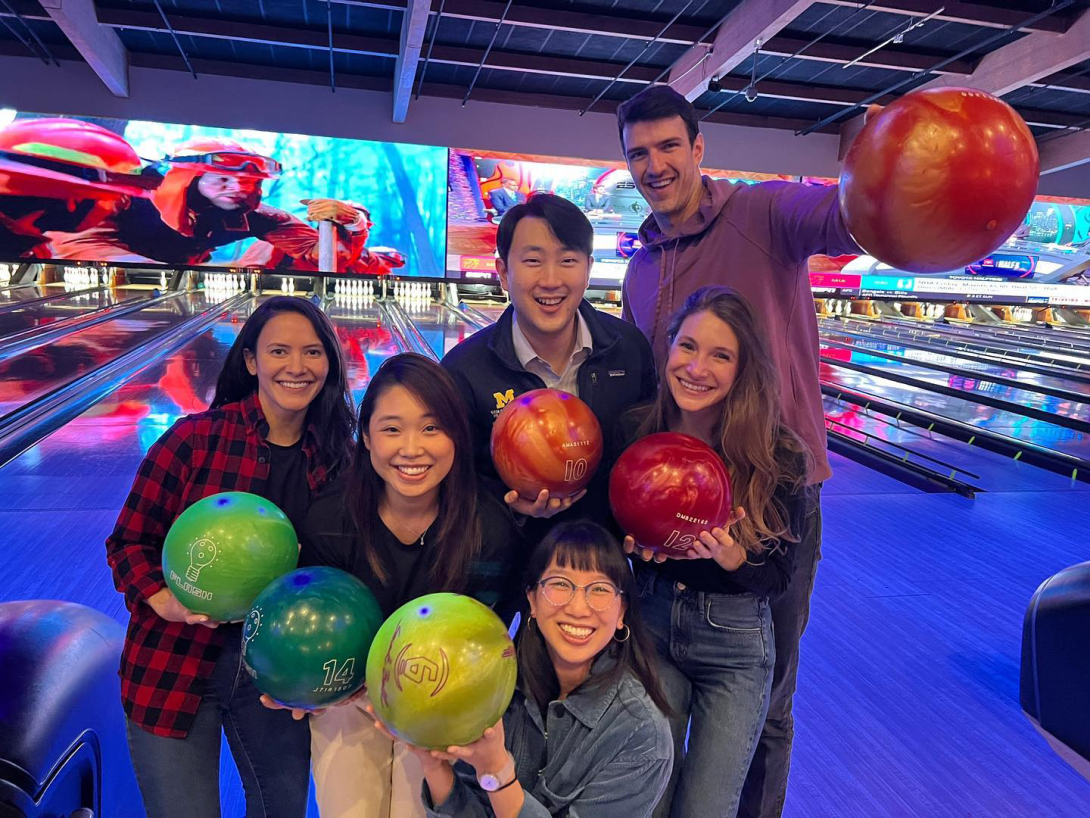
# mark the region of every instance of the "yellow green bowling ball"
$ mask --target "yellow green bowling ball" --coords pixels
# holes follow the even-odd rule
[[[256,687],[279,703],[293,707],[311,709],[331,705],[350,697],[363,686],[365,665],[372,640],[382,624],[381,609],[368,587],[354,576],[336,568],[321,566],[297,569],[275,580],[256,597],[243,627],[242,657]]]
[[[367,690],[377,716],[396,736],[417,747],[436,749],[472,743],[500,719],[512,699],[517,673],[514,646],[500,618],[483,604],[469,597],[446,592],[423,596],[402,606],[387,619],[373,641],[367,663]]]
[[[190,610],[219,621],[236,621],[246,617],[256,596],[274,579],[295,568],[298,560],[298,539],[291,523],[282,510],[264,498],[246,492],[224,492],[207,497],[189,506],[173,523],[164,542],[162,561],[165,582],[179,601]]]

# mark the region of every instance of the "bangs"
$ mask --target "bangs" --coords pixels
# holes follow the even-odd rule
[[[583,572],[604,574],[617,588],[625,588],[629,575],[629,567],[621,549],[614,541],[592,536],[578,536],[581,532],[569,531],[568,536],[558,539],[552,549],[549,562],[554,563],[558,567]],[[548,564],[542,570],[547,570]]]

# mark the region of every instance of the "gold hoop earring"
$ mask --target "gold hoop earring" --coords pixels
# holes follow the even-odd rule
[[[631,635],[630,627],[626,624],[619,629],[616,629],[619,631],[623,629],[625,633],[624,638],[617,638],[615,633],[614,639],[616,642],[621,643],[627,642]]]

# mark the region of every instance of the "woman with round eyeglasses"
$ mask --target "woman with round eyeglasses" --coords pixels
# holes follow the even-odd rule
[[[473,744],[433,751],[411,748],[421,760],[425,777],[423,800],[429,816],[513,818],[517,816],[593,816],[597,818],[642,818],[649,816],[668,782],[673,752],[663,697],[652,662],[652,645],[633,604],[634,584],[631,570],[617,542],[607,531],[590,522],[558,524],[535,548],[527,569],[525,623],[517,643],[519,684],[504,717]]]

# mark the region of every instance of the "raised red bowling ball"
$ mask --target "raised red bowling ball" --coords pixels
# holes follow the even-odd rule
[[[494,422],[491,435],[491,455],[498,474],[506,486],[517,491],[522,498],[534,501],[542,489],[547,489],[553,497],[564,498],[580,492],[590,481],[601,460],[603,449],[603,437],[600,424],[588,405],[573,395],[555,389],[537,389],[522,394],[507,404]]]
[[[624,451],[611,471],[609,483],[609,500],[615,518],[622,529],[642,547],[675,556],[683,555],[697,539],[700,533],[727,524],[732,508],[732,492],[729,476],[722,460],[712,448],[696,438],[678,433],[666,432],[653,434],[638,440]]]
[[[1039,159],[1033,136],[1021,117],[1005,102],[980,90],[953,87],[928,89],[907,94],[882,109],[865,124],[848,151],[840,177],[839,200],[851,235],[867,253],[893,268],[920,273],[933,273],[960,269],[992,253],[1017,229],[1032,203],[1038,185]]]

